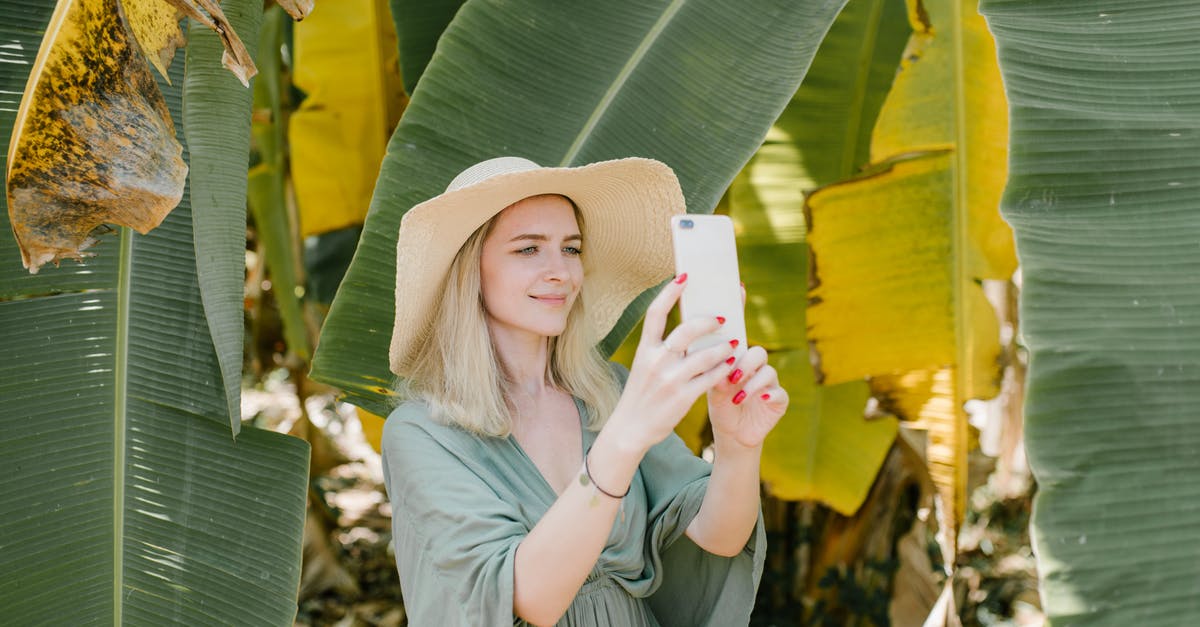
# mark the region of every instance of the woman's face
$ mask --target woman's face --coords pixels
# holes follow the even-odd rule
[[[499,214],[483,244],[480,266],[482,296],[492,337],[506,336],[515,338],[524,335],[539,337],[558,336],[564,331],[569,313],[580,291],[584,277],[581,256],[582,238],[572,205],[563,196],[544,195],[526,198],[506,208]]]

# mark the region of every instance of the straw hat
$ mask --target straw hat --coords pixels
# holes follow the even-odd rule
[[[581,295],[586,307],[586,323],[594,343],[603,339],[635,296],[673,275],[673,256],[670,241],[670,216],[684,213],[687,206],[674,171],[659,161],[643,158],[626,158],[573,167],[544,167],[520,157],[499,157],[475,164],[458,175],[442,194],[412,207],[402,218],[397,242],[396,313],[390,350],[391,371],[406,377],[419,347],[428,338],[443,281],[458,250],[474,231],[510,204],[531,196],[554,193],[566,196],[576,204],[583,217],[585,252],[583,256],[585,279]]]

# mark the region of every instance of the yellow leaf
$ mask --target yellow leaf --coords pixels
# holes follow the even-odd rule
[[[179,26],[182,14],[179,9],[164,0],[120,0],[130,29],[147,58],[165,80],[169,80],[167,71],[178,47],[185,45],[186,40]]]
[[[95,242],[91,231],[108,222],[127,226],[144,233],[157,226],[181,198],[187,171],[165,102],[124,21],[117,0],[60,0],[49,24],[19,107],[8,155],[7,191],[10,220],[26,267],[34,274],[42,264],[67,257],[80,258],[83,251]]]
[[[816,253],[815,286],[810,290],[809,336],[820,353],[823,383],[840,383],[874,375],[937,368],[965,361],[975,366],[962,374],[972,380],[971,388],[995,391],[1001,350],[997,320],[974,276],[956,280],[957,247],[952,200],[946,193],[951,183],[952,154],[944,152],[896,163],[882,173],[822,188],[809,199],[812,229],[808,240]]]
[[[293,177],[299,209],[301,236],[306,237],[363,223],[388,140],[407,101],[399,74],[396,35],[387,0],[345,0],[326,4],[294,28],[295,84],[308,95],[290,119],[289,128]]]
[[[981,279],[1009,280],[1016,264],[1011,231],[998,215],[999,199],[1006,177],[1007,112],[992,39],[972,0],[909,0],[909,15],[914,31],[872,137],[870,174],[817,190],[808,200],[809,242],[814,252],[808,334],[820,357],[819,370],[826,384],[872,377],[872,386],[898,416],[921,421],[930,432],[930,468],[947,507],[946,527],[957,530],[965,507],[967,428],[963,404],[967,399],[993,396],[998,391],[1001,352],[997,319],[980,286]]]
[[[930,475],[945,504],[966,504],[967,454],[970,437],[967,421],[960,415],[961,409],[956,407],[954,370],[949,368],[934,371],[914,371],[898,375],[888,375],[872,378],[871,386],[884,408],[900,416],[915,417],[912,426],[927,431],[927,441],[925,455]]]
[[[914,31],[903,57],[900,71],[880,113],[871,143],[871,161],[878,164],[906,154],[954,149],[954,197],[969,218],[966,223],[972,245],[965,250],[970,275],[983,278],[1008,279],[1016,268],[1012,231],[999,215],[999,201],[1007,176],[1008,108],[1003,91],[994,42],[983,17],[976,12],[976,0],[910,0],[910,21]]]
[[[364,437],[370,445],[377,453],[381,453],[382,432],[385,422],[385,418],[358,407],[355,407],[361,426]]]
[[[766,439],[762,459],[762,477],[771,493],[779,498],[794,500],[807,499],[820,500],[846,516],[854,515],[866,497],[898,431],[898,422],[890,416],[866,421],[862,415],[869,394],[865,382],[854,382],[831,386],[816,386],[807,349],[771,353],[771,361],[779,373],[781,386],[790,393],[789,411]]]

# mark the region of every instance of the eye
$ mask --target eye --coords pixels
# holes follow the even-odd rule
[[[527,247],[520,249],[514,252],[520,255],[527,255],[525,256],[536,254],[538,249],[537,245],[532,245]]]
[[[563,251],[569,255],[578,256],[582,254],[582,250],[580,248],[571,246],[563,247]]]

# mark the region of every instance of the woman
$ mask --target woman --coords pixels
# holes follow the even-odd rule
[[[691,340],[719,329],[722,319],[688,320],[663,338],[667,315],[688,283],[683,275],[666,284],[647,310],[639,346],[630,371],[607,363],[595,349],[634,297],[671,276],[669,217],[685,211],[682,193],[671,169],[655,160],[630,158],[571,168],[542,168],[525,159],[502,157],[473,165],[452,181],[444,194],[413,207],[403,218],[397,245],[396,319],[390,355],[404,401],[386,421],[383,446],[384,474],[393,508],[394,545],[407,614],[413,625],[731,625],[747,623],[763,563],[765,539],[759,517],[758,472],[763,439],[784,412],[789,401],[761,347],[752,347],[738,360],[727,343],[685,355]],[[716,460],[711,465],[695,457],[672,431],[694,402],[707,393]]]

